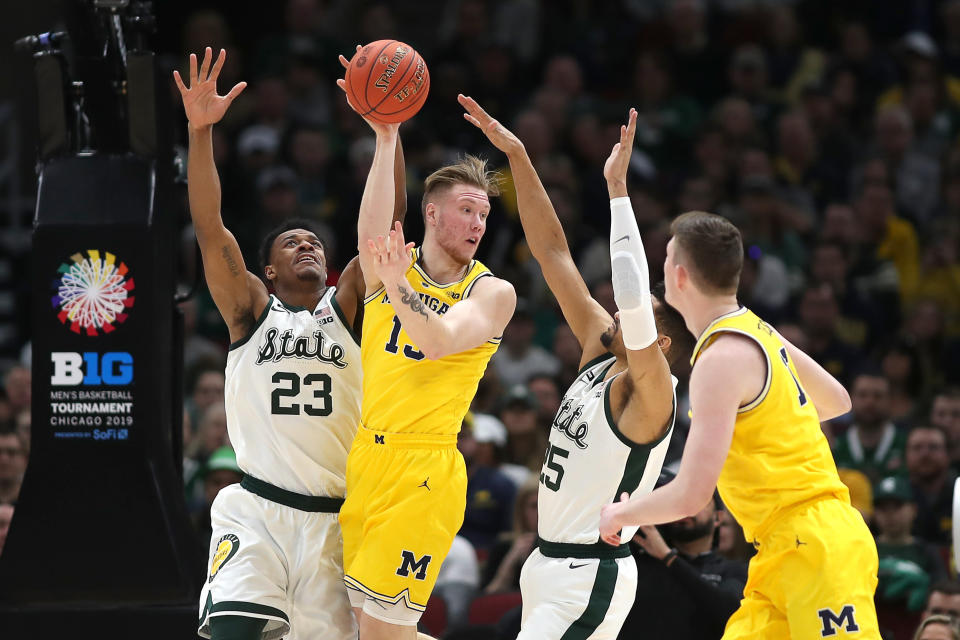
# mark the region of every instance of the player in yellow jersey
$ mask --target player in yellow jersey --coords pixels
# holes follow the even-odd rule
[[[426,179],[422,204],[425,232],[422,246],[406,245],[400,225],[390,228],[394,199],[392,178],[398,125],[368,122],[376,135],[376,150],[361,202],[358,227],[361,266],[366,286],[361,353],[364,375],[361,422],[347,461],[347,497],[340,514],[344,543],[345,583],[360,626],[360,640],[403,640],[417,637],[416,625],[428,600],[441,565],[463,520],[467,485],[464,461],[456,447],[457,433],[485,369],[514,310],[517,298],[511,284],[495,277],[473,256],[485,231],[491,196],[498,193],[497,182],[482,160],[468,156],[456,164],[440,168]]]
[[[849,411],[849,395],[838,381],[735,299],[744,252],[739,231],[723,217],[692,211],[675,219],[664,265],[667,301],[679,311],[698,341],[693,353],[690,386],[692,421],[677,479],[652,493],[603,507],[600,530],[606,542],[619,542],[617,533],[623,526],[659,524],[694,515],[708,502],[715,486],[755,549],[741,606],[728,621],[723,640],[841,638],[880,639],[873,597],[877,581],[877,551],[872,537],[860,514],[850,504],[848,492],[840,480],[819,423]]]

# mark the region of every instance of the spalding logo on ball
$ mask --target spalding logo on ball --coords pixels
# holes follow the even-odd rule
[[[349,100],[362,115],[372,120],[383,123],[403,122],[417,113],[424,104],[430,85],[429,73],[425,62],[420,54],[409,45],[395,40],[379,40],[365,46],[355,53],[348,66],[345,77],[345,82]]]

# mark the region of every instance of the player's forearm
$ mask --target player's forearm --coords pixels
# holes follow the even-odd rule
[[[424,305],[417,292],[405,279],[383,282],[388,298],[404,330],[418,349],[429,359],[433,360],[449,353],[451,338],[449,328],[441,320],[441,316]]]
[[[197,128],[189,126],[188,177],[188,194],[190,213],[198,240],[209,231],[223,226],[220,213],[221,193],[220,182],[213,155],[212,126]]]
[[[675,480],[648,494],[638,496],[627,501],[618,519],[621,526],[641,526],[663,524],[676,521],[696,514],[703,508],[711,496],[688,486],[679,475]]]
[[[367,239],[374,239],[379,235],[385,235],[389,232],[395,208],[395,155],[397,151],[396,137],[397,133],[377,135],[375,153],[362,196],[358,219],[358,239],[360,254],[364,255]]]
[[[816,409],[820,420],[826,421],[847,413],[851,408],[851,399],[845,387],[834,377],[815,361],[781,336],[783,342],[797,371],[803,389],[808,394]]]
[[[653,312],[649,280],[649,269],[640,233],[629,198],[624,196],[617,196],[610,201],[611,215],[610,244],[612,281],[615,301],[620,312],[620,323],[625,346],[632,350],[641,350],[653,344],[658,335]]]
[[[519,215],[527,243],[534,257],[539,260],[550,253],[569,253],[568,245],[561,225],[544,187],[525,149],[521,148],[508,156],[517,196]]]
[[[396,138],[394,157],[394,209],[392,221],[399,221],[403,223],[407,210],[406,176],[404,155],[399,133]]]

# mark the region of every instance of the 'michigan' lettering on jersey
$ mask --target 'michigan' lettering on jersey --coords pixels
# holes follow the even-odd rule
[[[425,306],[440,315],[444,315],[449,310],[450,306],[449,304],[442,302],[437,298],[422,292],[417,292],[420,299]],[[389,304],[389,300],[388,295],[384,294],[381,304]],[[454,297],[452,293],[450,297]]]

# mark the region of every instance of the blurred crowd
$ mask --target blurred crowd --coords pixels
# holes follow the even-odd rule
[[[312,218],[325,235],[331,284],[356,250],[356,215],[375,144],[366,124],[350,110],[333,81],[343,74],[336,55],[350,55],[355,44],[385,38],[406,40],[425,56],[432,79],[424,110],[401,128],[409,193],[408,236],[420,237],[422,178],[466,151],[488,157],[504,174],[506,192],[496,203],[477,257],[518,289],[518,308],[478,390],[458,441],[470,474],[466,517],[423,622],[424,629],[449,638],[516,637],[519,569],[535,543],[537,485],[546,439],[564,391],[578,370],[580,351],[523,240],[507,163],[462,117],[455,94],[469,94],[523,140],[563,224],[571,250],[595,298],[613,314],[608,251],[609,207],[601,168],[630,106],[640,111],[629,189],[655,282],[662,267],[670,219],[684,210],[705,210],[726,216],[741,229],[747,251],[739,298],[843,382],[852,396],[852,413],[823,426],[853,501],[874,530],[881,560],[877,604],[886,639],[957,637],[960,593],[951,547],[953,485],[960,467],[960,0],[893,3],[768,0],[562,0],[460,0],[407,3],[287,0],[272,30],[228,12],[201,8],[181,17],[179,42],[162,59],[184,73],[188,53],[227,48],[221,92],[243,79],[251,83],[214,131],[225,223],[241,244],[248,267],[256,270],[258,241],[264,232],[289,216]],[[641,575],[637,602],[621,638],[718,638],[742,591],[751,549],[718,499],[696,517],[638,535],[634,549]],[[241,477],[227,435],[223,398],[227,330],[203,285],[182,307],[185,323],[184,487],[206,556],[210,504],[219,489]],[[0,418],[0,546],[29,452],[30,370],[26,360],[4,371]],[[189,287],[196,272],[194,238],[181,185],[183,287]],[[682,400],[663,482],[681,455],[687,427],[684,371],[678,371]],[[185,123],[179,109],[177,145],[186,146]],[[673,621],[661,630],[650,620],[660,615]],[[667,565],[659,561],[673,547],[680,553]],[[642,576],[658,576],[655,590]],[[180,106],[171,82],[171,105]]]

